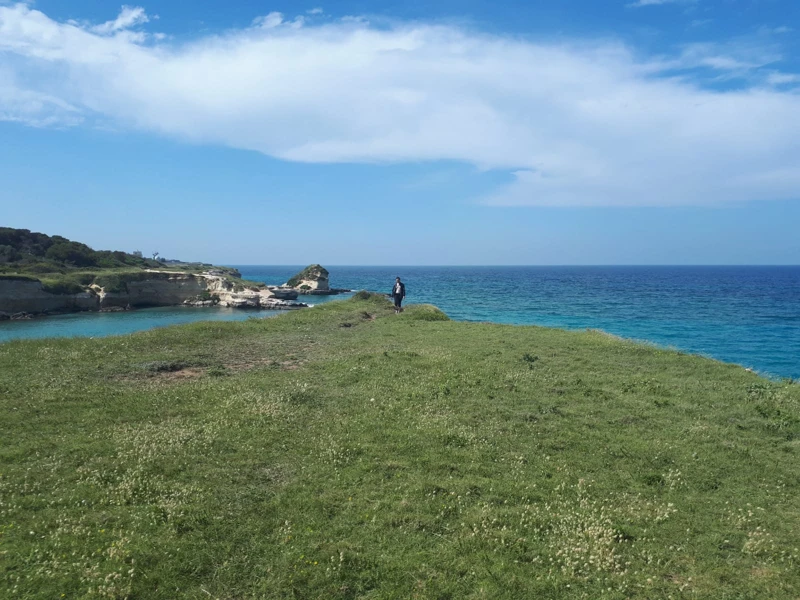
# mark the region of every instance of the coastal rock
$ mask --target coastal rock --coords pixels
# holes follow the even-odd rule
[[[271,298],[272,299],[266,299],[262,301],[261,308],[277,310],[290,310],[309,307],[309,305],[304,303]]]
[[[325,268],[318,264],[314,264],[307,267],[291,278],[285,285],[288,287],[294,288],[301,293],[305,291],[330,291],[329,280],[329,273]]]
[[[53,294],[44,290],[41,282],[37,280],[0,278],[0,311],[12,315],[19,313],[38,313],[98,310],[99,306],[98,296],[88,292],[76,294]]]
[[[280,286],[277,287],[273,286],[268,287],[268,288],[275,298],[285,300],[296,300],[299,294],[298,291],[292,288]]]
[[[154,272],[146,277],[139,280],[127,281],[124,285],[124,290],[109,292],[102,288],[98,292],[101,309],[116,307],[124,307],[128,305],[135,307],[162,306],[178,305],[183,303],[187,298],[200,295],[207,290],[206,278],[192,274],[174,273],[162,273]]]
[[[330,288],[329,273],[325,268],[318,264],[314,264],[307,267],[302,271],[294,276],[284,285],[277,288],[270,288],[278,294],[283,290],[292,289],[295,294],[308,295],[332,295],[350,292],[353,290],[338,288]]]
[[[354,290],[339,288],[330,288],[326,290],[301,290],[298,292],[302,295],[334,295],[352,292]]]
[[[297,298],[298,292],[290,288],[270,289],[258,284],[249,285],[245,282],[230,280],[230,273],[212,270],[201,274],[154,270],[108,276],[89,286],[85,292],[70,294],[54,294],[46,291],[40,281],[26,277],[0,277],[0,315],[4,314],[11,319],[25,318],[29,314],[47,314],[86,311],[119,311],[137,307],[187,305],[204,307],[217,305],[225,307],[242,308],[292,309],[306,307],[304,303],[290,302]]]
[[[11,319],[10,315],[4,312],[0,312],[0,321],[7,320]]]
[[[207,300],[187,299],[182,303],[187,306],[200,307],[211,307],[216,305],[216,302],[212,300]]]

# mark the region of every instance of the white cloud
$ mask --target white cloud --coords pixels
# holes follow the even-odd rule
[[[314,15],[318,15],[323,14],[324,10],[320,7],[316,7],[307,11],[307,14]]]
[[[771,27],[766,26],[762,26],[758,28],[758,33],[765,36],[772,35],[780,35],[792,32],[793,30],[792,28],[787,26]]]
[[[253,20],[253,25],[263,29],[271,29],[282,24],[284,19],[282,13],[278,12],[272,12],[267,15],[258,17]]]
[[[134,26],[146,23],[150,20],[143,8],[137,7],[123,6],[120,13],[116,19],[96,26],[92,27],[92,31],[101,34],[109,34],[128,29]]]
[[[256,20],[253,27],[181,42],[131,37],[123,30],[109,37],[86,25],[57,22],[23,4],[0,8],[0,63],[7,73],[0,96],[0,115],[34,124],[73,124],[79,119],[157,133],[177,139],[254,150],[286,160],[324,163],[452,160],[515,173],[514,180],[485,201],[500,205],[657,205],[698,204],[797,197],[800,162],[800,94],[767,85],[725,90],[707,88],[679,71],[703,64],[718,74],[758,68],[766,58],[714,46],[692,47],[673,59],[643,59],[623,44],[607,42],[562,44],[483,35],[453,27],[412,24],[378,27],[353,19],[304,28],[276,13]]]

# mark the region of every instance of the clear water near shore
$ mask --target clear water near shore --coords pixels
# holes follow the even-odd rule
[[[72,313],[31,319],[0,322],[0,342],[16,339],[34,339],[50,337],[100,337],[127,334],[159,327],[202,321],[219,321],[242,320],[255,317],[269,317],[286,312],[271,310],[250,310],[214,307],[201,308],[180,306],[139,309],[128,311],[103,313],[93,312]]]
[[[573,329],[596,328],[627,338],[638,339],[747,366],[772,376],[800,378],[800,267],[329,267],[332,286],[388,292],[396,275],[401,276],[408,287],[408,302],[435,304],[456,320],[541,325]],[[30,337],[122,334],[169,324],[201,320],[225,320],[274,315],[274,311],[248,311],[175,307],[103,314],[87,313],[0,324],[0,341]],[[270,284],[282,284],[303,266],[238,266],[245,278]],[[300,298],[316,305],[342,296],[311,296]]]

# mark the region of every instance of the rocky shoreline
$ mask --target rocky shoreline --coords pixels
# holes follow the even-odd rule
[[[87,286],[83,292],[70,294],[58,294],[47,291],[40,280],[22,277],[0,277],[0,320],[22,320],[42,316],[79,312],[115,312],[147,307],[174,306],[209,307],[225,307],[245,309],[280,310],[293,310],[310,307],[308,303],[295,301],[301,295],[329,295],[345,293],[352,290],[329,287],[328,271],[318,265],[311,265],[281,287],[240,281],[238,272],[213,269],[200,273],[151,270],[120,275],[115,285],[102,286],[95,283]]]

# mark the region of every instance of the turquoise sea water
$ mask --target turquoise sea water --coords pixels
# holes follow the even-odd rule
[[[800,378],[800,267],[330,267],[331,283],[337,287],[389,292],[395,276],[401,276],[407,286],[408,302],[426,302],[440,306],[452,319],[519,324],[531,324],[575,329],[594,328],[625,337],[646,341],[747,366],[771,376]],[[240,319],[256,315],[250,312],[215,309],[170,308],[134,311],[124,313],[68,315],[25,322],[0,323],[0,341],[21,337],[41,337],[51,335],[108,335],[145,329],[160,325],[204,319]],[[283,283],[302,266],[237,266],[245,278],[272,284]],[[328,302],[339,297],[308,297],[312,303]]]
[[[248,318],[274,316],[286,311],[264,310],[242,310],[227,308],[160,307],[120,312],[102,313],[86,312],[44,317],[28,320],[8,321],[0,322],[0,342],[16,339],[33,339],[51,337],[101,337],[126,334],[158,327],[206,320],[213,321],[244,320]]]

